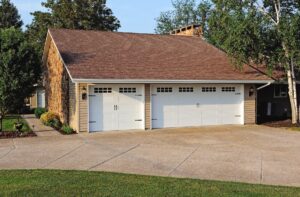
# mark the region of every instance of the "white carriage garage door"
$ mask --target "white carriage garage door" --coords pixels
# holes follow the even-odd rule
[[[218,125],[235,124],[244,124],[244,86],[235,84],[229,85],[192,85],[190,84],[174,85],[159,84],[161,85],[152,85],[152,127],[155,128],[181,127],[198,126]]]
[[[144,129],[144,85],[97,85],[95,86],[90,86],[89,91],[89,131],[92,132],[102,131],[117,130]]]

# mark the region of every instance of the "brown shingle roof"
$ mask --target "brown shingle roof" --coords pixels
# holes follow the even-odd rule
[[[124,33],[93,31],[69,30],[61,29],[51,29],[50,33],[73,79],[109,79],[164,80],[270,80],[270,78],[250,66],[245,66],[243,71],[239,71],[231,64],[229,59],[226,54],[199,38],[195,37],[144,34]]]

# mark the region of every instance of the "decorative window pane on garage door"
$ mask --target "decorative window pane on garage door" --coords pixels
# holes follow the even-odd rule
[[[192,87],[179,87],[179,92],[183,92],[181,93],[186,92],[194,92],[194,88]]]
[[[112,93],[112,88],[94,88],[94,93]]]
[[[119,88],[119,92],[122,93],[136,93],[136,88]]]
[[[236,91],[235,87],[222,87],[222,92],[235,92]]]
[[[160,93],[170,93],[174,90],[170,87],[159,87],[158,89],[157,87],[157,92]]]
[[[216,92],[216,87],[202,87],[202,92]]]

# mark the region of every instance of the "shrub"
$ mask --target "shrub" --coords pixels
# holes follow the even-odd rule
[[[49,126],[50,126],[56,129],[56,130],[60,130],[62,126],[62,124],[60,120],[56,118],[55,118],[49,122]]]
[[[34,112],[36,117],[36,118],[40,118],[42,114],[43,114],[48,111],[44,108],[36,108]]]
[[[59,118],[58,115],[52,112],[47,112],[43,114],[42,114],[40,118],[40,119],[44,125],[45,124],[47,126],[53,126],[53,123],[54,125],[56,121],[57,123],[57,119],[59,122]]]
[[[69,125],[65,124],[64,124],[61,129],[62,132],[66,134],[70,134],[74,133],[74,131]]]

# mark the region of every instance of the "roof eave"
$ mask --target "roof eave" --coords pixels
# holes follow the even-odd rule
[[[165,80],[145,79],[84,79],[74,78],[73,77],[72,82],[77,83],[81,83],[100,84],[98,83],[105,84],[109,84],[126,83],[139,84],[143,83],[160,84],[176,83],[183,84],[223,84],[221,83],[228,84],[257,84],[272,83],[275,81],[273,80],[223,80]]]

